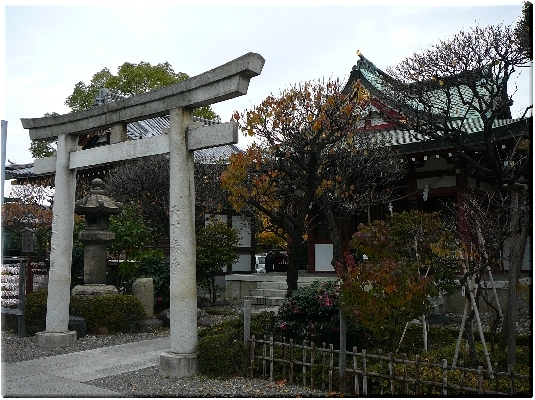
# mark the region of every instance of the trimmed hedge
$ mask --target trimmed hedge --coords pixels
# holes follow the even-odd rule
[[[112,332],[134,332],[138,330],[140,322],[145,319],[145,311],[140,301],[135,296],[118,294],[114,295],[79,297],[77,296],[71,297],[70,308],[70,314],[83,317],[86,321],[88,330],[93,331],[98,328],[105,328]]]
[[[88,331],[92,331],[101,328],[110,332],[129,332],[136,331],[139,327],[140,322],[145,319],[145,313],[141,302],[133,296],[129,295],[104,295],[106,296],[84,297],[79,297],[75,296],[71,297],[69,314],[82,317],[86,320]],[[32,335],[38,332],[46,330],[47,289],[34,292],[26,297],[26,305],[25,318],[27,334]]]
[[[25,312],[24,314],[26,330],[26,335],[33,335],[38,332],[46,330],[47,297],[48,293],[47,289],[41,289],[43,290],[38,290],[26,296]]]
[[[246,373],[248,366],[248,356],[246,348],[243,342],[243,317],[222,322],[222,323],[203,329],[199,331],[198,354],[198,359],[201,373],[209,377],[222,378],[227,378],[233,375],[238,375],[247,376]],[[251,316],[251,334],[260,337],[271,334],[274,330],[275,318],[273,313],[265,311]]]

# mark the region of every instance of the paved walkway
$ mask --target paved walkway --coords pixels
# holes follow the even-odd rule
[[[120,393],[100,388],[84,383],[96,379],[159,365],[159,356],[162,351],[170,348],[170,337],[161,338],[101,348],[9,364],[1,363],[2,380],[1,391],[2,397],[125,397]]]

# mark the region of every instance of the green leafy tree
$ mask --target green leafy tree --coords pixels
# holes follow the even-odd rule
[[[57,140],[42,140],[38,141],[36,140],[32,140],[30,146],[29,150],[33,158],[42,158],[49,157],[54,155],[57,147]],[[44,117],[56,116],[60,114],[54,112],[49,113],[45,113]]]
[[[349,317],[359,321],[380,340],[385,340],[392,352],[395,347],[407,322],[427,312],[431,305],[427,296],[436,296],[441,292],[450,292],[454,287],[453,280],[459,266],[456,256],[457,249],[453,236],[449,234],[440,221],[437,214],[426,214],[422,212],[415,211],[408,213],[394,214],[388,222],[376,221],[367,225],[360,225],[350,244],[356,255],[348,254],[336,264],[336,270],[343,281],[341,287],[342,308]]]
[[[104,68],[94,74],[89,84],[82,81],[76,83],[72,93],[66,98],[65,103],[73,112],[89,109],[95,105],[95,100],[100,89],[105,88],[115,94],[126,97],[135,96],[173,84],[188,79],[188,75],[182,72],[176,73],[168,62],[153,65],[143,61],[138,64],[126,62],[117,68],[117,75],[112,74],[108,68]],[[55,151],[57,141],[32,141],[30,151],[35,159],[52,156]],[[208,105],[194,109],[193,115],[208,119],[219,119],[218,115]],[[57,112],[46,113],[44,117],[59,115]]]
[[[139,95],[154,90],[188,79],[188,75],[182,72],[175,72],[172,67],[168,62],[158,64],[154,66],[147,62],[142,61],[138,64],[126,62],[122,65],[118,67],[116,75],[112,74],[108,68],[104,68],[93,75],[89,85],[80,80],[75,86],[72,94],[66,98],[65,103],[72,111],[78,111],[87,109],[93,107],[100,88],[105,88],[118,95],[127,97]],[[212,110],[210,106],[204,106],[194,110],[194,115],[209,119],[216,119],[219,117]]]
[[[139,260],[143,253],[143,245],[149,243],[153,238],[152,229],[146,225],[144,221],[140,216],[139,210],[133,205],[124,205],[120,214],[110,217],[110,230],[115,234],[115,238],[108,246],[109,252],[118,260],[122,260],[119,265],[119,272],[117,282],[118,288],[122,288],[124,283],[136,275],[138,271]]]
[[[208,289],[212,304],[216,301],[216,291],[215,278],[216,274],[221,273],[224,267],[229,266],[238,260],[237,247],[239,243],[238,229],[228,227],[226,223],[217,221],[207,225],[198,232],[196,238],[196,269],[197,283],[202,287]]]

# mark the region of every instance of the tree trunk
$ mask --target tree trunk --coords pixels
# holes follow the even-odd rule
[[[516,362],[516,338],[517,306],[517,288],[527,242],[529,227],[529,221],[524,220],[522,226],[521,235],[518,234],[520,225],[519,198],[519,192],[520,186],[515,184],[511,190],[511,201],[510,205],[511,215],[511,231],[510,242],[508,282],[508,299],[503,322],[499,346],[500,351],[504,351],[507,347],[507,364],[514,369]],[[528,218],[528,214],[524,212],[524,218]],[[522,206],[522,210],[526,209]]]
[[[299,265],[301,260],[302,250],[304,242],[302,238],[302,233],[297,233],[291,236],[288,246],[289,252],[288,257],[287,280],[287,296],[289,296],[293,291],[297,289],[298,275]]]
[[[335,262],[341,260],[342,256],[342,244],[341,239],[339,234],[338,225],[333,214],[331,209],[324,207],[321,212],[322,217],[326,225],[333,247],[333,259],[332,261],[333,267]]]

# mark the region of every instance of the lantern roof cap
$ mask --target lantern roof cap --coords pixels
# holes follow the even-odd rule
[[[89,194],[80,200],[76,201],[75,206],[75,214],[84,215],[90,214],[95,215],[110,215],[117,214],[121,211],[122,204],[115,201],[107,195],[104,188],[105,184],[102,180],[97,178],[92,181]]]

